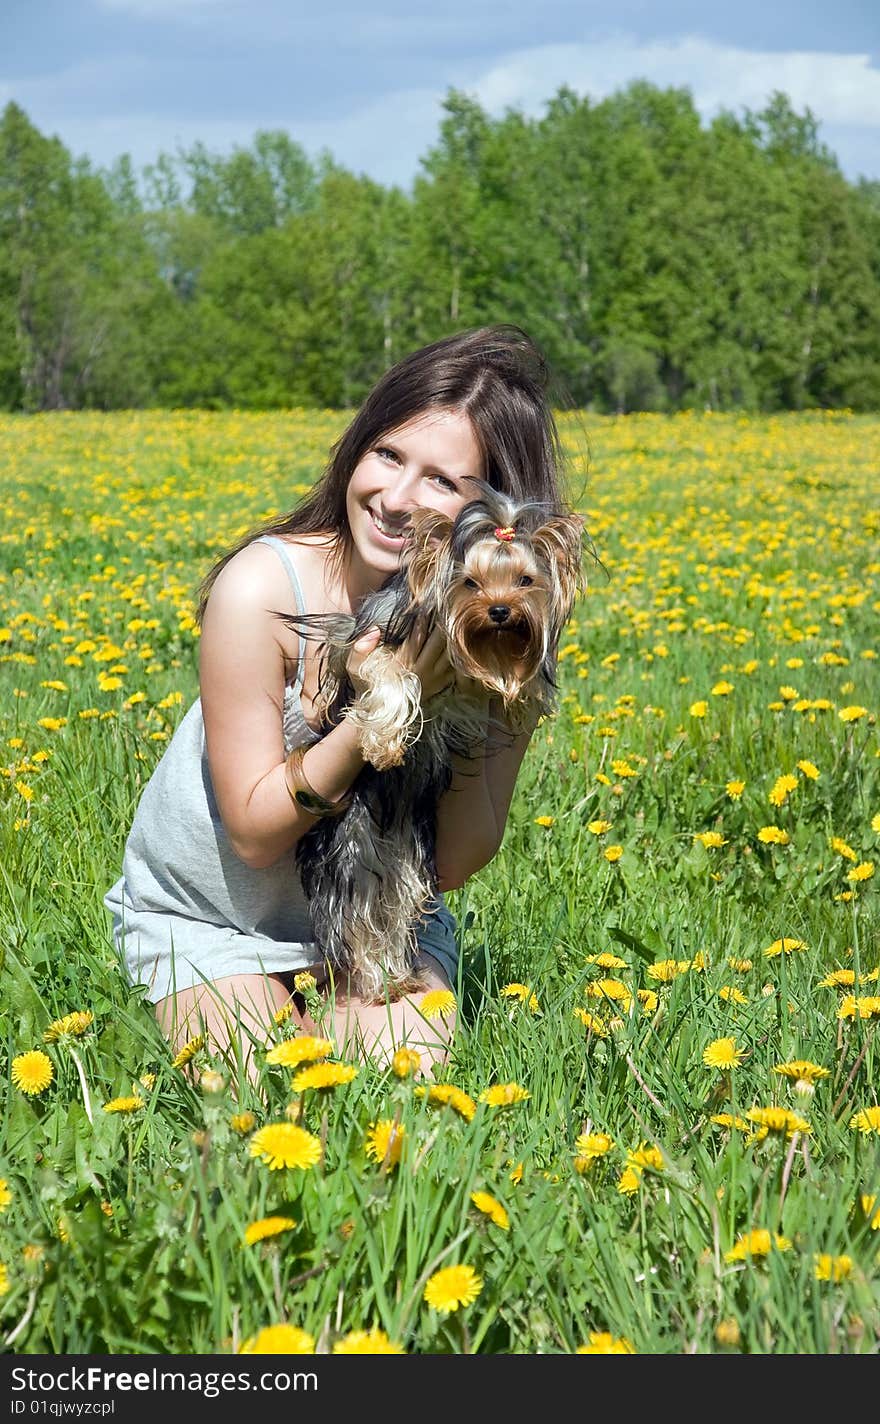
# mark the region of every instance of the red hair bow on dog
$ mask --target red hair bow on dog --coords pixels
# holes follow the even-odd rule
[[[498,540],[508,542],[512,541],[515,537],[515,531],[514,527],[510,526],[503,527],[499,526],[494,529],[494,535]]]

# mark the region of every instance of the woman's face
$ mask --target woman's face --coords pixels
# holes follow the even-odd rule
[[[346,510],[352,537],[351,575],[354,585],[377,589],[398,567],[412,510],[425,508],[454,517],[477,493],[470,481],[483,475],[483,459],[469,418],[451,410],[423,414],[385,434],[361,457],[351,477],[346,494]]]

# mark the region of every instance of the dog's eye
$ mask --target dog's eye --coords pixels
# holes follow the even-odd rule
[[[468,577],[463,580],[463,582],[465,587],[472,589],[476,589],[478,586],[477,582],[473,579]]]
[[[519,586],[524,587],[531,586],[534,581],[531,576],[523,575],[519,580]]]

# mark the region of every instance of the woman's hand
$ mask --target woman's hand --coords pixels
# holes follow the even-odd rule
[[[417,624],[408,638],[395,653],[402,665],[417,676],[421,684],[421,699],[423,703],[453,684],[455,676],[448,654],[446,639],[441,629],[435,625],[426,636],[423,624]]]
[[[365,679],[360,676],[360,669],[365,660],[379,646],[381,639],[381,631],[378,626],[374,626],[355,642],[349,655],[346,667],[348,676],[352,684],[356,697],[369,686]]]

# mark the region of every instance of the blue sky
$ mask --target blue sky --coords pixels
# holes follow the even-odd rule
[[[312,155],[326,147],[345,166],[387,183],[409,184],[436,135],[444,96],[452,86],[469,92],[493,115],[513,106],[536,116],[562,84],[597,99],[639,76],[662,86],[688,86],[704,118],[724,108],[760,107],[775,87],[788,93],[799,110],[808,105],[820,122],[820,137],[834,150],[846,175],[880,178],[880,3],[872,0],[747,0],[712,7],[703,0],[448,0],[387,0],[383,3],[287,0],[0,0],[0,107],[14,99],[44,133],[57,134],[73,152],[105,166],[127,151],[138,167],[199,140],[218,153],[249,143],[257,130],[283,128]]]

